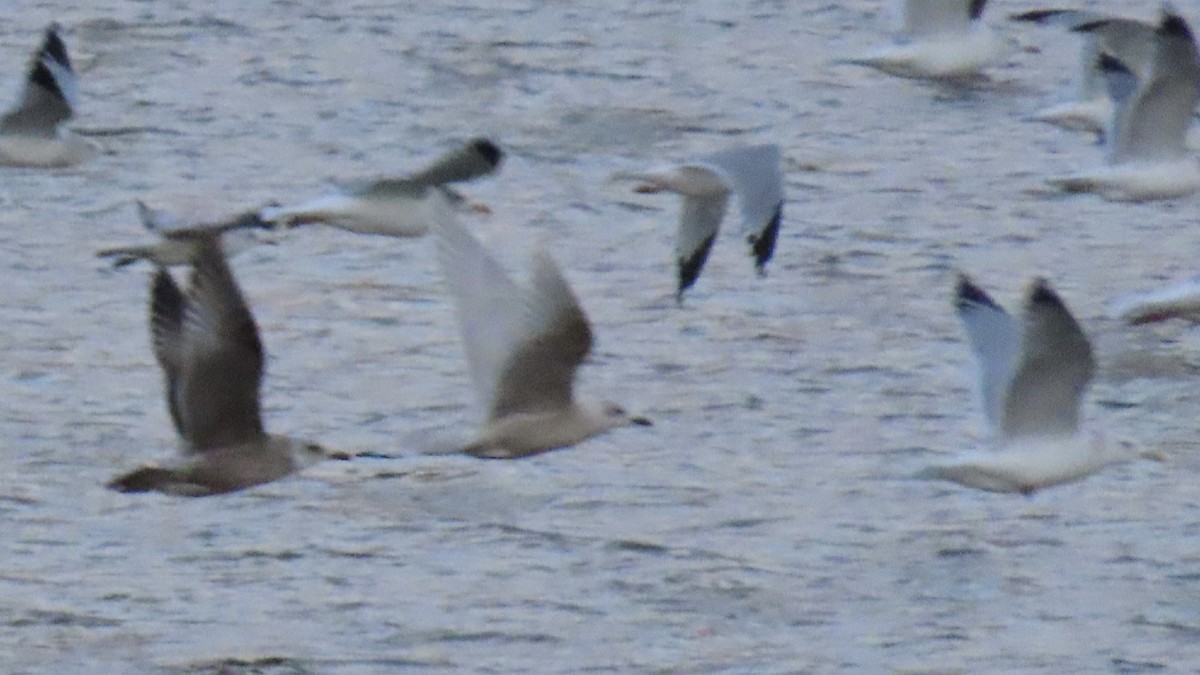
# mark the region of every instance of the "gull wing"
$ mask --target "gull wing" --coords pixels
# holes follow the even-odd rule
[[[167,377],[168,400],[176,426],[192,451],[200,452],[238,444],[264,435],[260,412],[259,394],[264,362],[262,347],[256,324],[226,261],[217,235],[198,241],[193,259],[189,285],[180,308],[179,289],[161,282],[164,273],[155,276],[151,323],[156,353]]]
[[[1155,25],[1139,20],[1105,15],[1094,11],[1070,9],[1039,9],[1012,15],[1011,20],[1036,23],[1040,25],[1061,27],[1077,33],[1082,39],[1082,45],[1077,78],[1080,98],[1089,99],[1105,93],[1105,82],[1098,65],[1101,52],[1106,53],[1124,64],[1139,77],[1146,77],[1153,61],[1155,46]]]
[[[961,35],[967,33],[971,28],[971,23],[981,17],[987,0],[900,0],[899,13],[902,34],[912,38]]]
[[[168,410],[176,430],[181,436],[185,436],[184,422],[181,417],[179,400],[182,395],[182,376],[185,354],[183,327],[184,314],[187,300],[166,268],[159,267],[152,281],[151,289],[150,322],[153,351],[164,373]]]
[[[1200,98],[1200,56],[1188,25],[1182,17],[1167,12],[1156,30],[1154,59],[1148,74],[1135,90],[1130,92],[1130,76],[1137,74],[1126,62],[1101,57],[1100,68],[1118,107],[1113,125],[1112,143],[1109,148],[1109,160],[1112,164],[1143,160],[1176,159],[1186,156],[1186,137],[1197,102]]]
[[[959,317],[965,329],[980,371],[980,392],[985,415],[992,429],[999,429],[1003,412],[1004,396],[1013,374],[1020,346],[1020,329],[1012,317],[964,274],[959,274],[954,303]]]
[[[74,103],[77,97],[77,82],[65,45],[59,34],[57,25],[51,25],[46,31],[42,43],[31,64],[21,96],[16,106],[0,119],[0,133],[31,135],[50,137],[56,133],[57,126],[71,117]]]
[[[481,408],[491,417],[507,364],[528,336],[527,320],[529,300],[478,240],[459,223],[452,213],[444,212],[434,229],[437,240],[438,258],[446,283],[454,300],[470,373]]]
[[[1082,395],[1094,373],[1096,365],[1091,346],[1086,336],[1063,302],[1044,279],[1036,279],[1030,291],[1025,306],[1021,339],[1021,352],[1004,400],[1001,433],[1004,438],[1068,435],[1077,431]]]
[[[676,239],[676,254],[678,270],[678,283],[676,299],[681,302],[683,292],[694,285],[710,253],[728,206],[729,195],[728,190],[713,194],[695,195],[683,194]],[[712,173],[709,169],[702,167],[681,167],[681,172],[694,171]]]
[[[708,156],[704,161],[718,168],[731,186],[737,196],[742,217],[741,231],[750,243],[758,272],[763,273],[766,264],[772,256],[781,221],[784,198],[780,148],[776,145],[761,145],[728,150]]]
[[[496,171],[503,159],[504,153],[496,144],[485,138],[476,138],[461,147],[442,155],[423,171],[413,174],[409,179],[417,184],[438,186],[450,183],[466,181],[488,175]]]
[[[511,414],[564,409],[571,404],[575,372],[591,350],[594,339],[588,320],[562,273],[549,255],[540,251],[534,256],[532,281],[524,318],[524,335],[505,362],[493,398],[489,419],[499,419]]]

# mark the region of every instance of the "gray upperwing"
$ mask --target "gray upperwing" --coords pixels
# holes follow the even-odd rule
[[[991,428],[999,429],[1003,411],[1004,397],[1013,374],[1020,346],[1020,329],[1012,317],[964,274],[959,274],[954,303],[959,317],[965,329],[980,371],[980,391],[984,412]]]
[[[1094,373],[1096,365],[1090,343],[1077,322],[1059,297],[1044,279],[1036,279],[1026,301],[1019,359],[1005,398],[1001,432],[1004,437],[1052,436],[1073,434],[1078,429],[1080,408],[1082,396]]]
[[[1190,29],[1182,17],[1167,12],[1156,30],[1154,59],[1148,75],[1128,102],[1120,106],[1121,119],[1110,155],[1111,161],[1174,159],[1187,156],[1186,137],[1200,93],[1200,57]]]

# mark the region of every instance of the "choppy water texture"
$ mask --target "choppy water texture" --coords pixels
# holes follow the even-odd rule
[[[1026,120],[1033,110],[1063,97],[1076,45],[1058,32],[1004,25],[1002,14],[1036,7],[1032,1],[988,7],[1012,46],[991,87],[962,93],[833,63],[886,39],[880,5],[848,2],[229,2],[211,2],[14,3],[0,29],[5,91],[16,92],[19,71],[49,20],[62,22],[83,75],[79,127],[102,140],[109,153],[68,171],[0,170],[0,439],[0,648],[6,673],[384,673],[403,669],[496,672],[1147,672],[1191,670],[1200,660],[1200,486],[1196,442],[1200,356],[1186,326],[1129,329],[1104,316],[1109,297],[1197,271],[1196,199],[1138,206],[1043,194],[1041,180],[1100,160],[1088,139]],[[340,449],[401,454],[398,459],[334,463],[242,494],[196,501],[110,493],[100,486],[117,472],[169,453],[174,443],[146,330],[147,271],[108,271],[93,251],[141,236],[132,199],[167,208],[187,198],[221,212],[319,193],[330,181],[411,169],[454,142],[489,134],[511,151],[501,176],[468,189],[495,212],[470,226],[518,269],[535,243],[552,250],[590,313],[600,341],[581,388],[656,418],[654,429],[622,429],[569,450],[514,463],[421,456],[404,440],[419,430],[449,431],[476,419],[460,343],[429,241],[376,239],[302,228],[237,257],[233,264],[258,316],[270,361],[264,395],[268,427]],[[1032,275],[1049,275],[1095,340],[1102,369],[1085,411],[1116,442],[1170,453],[1170,463],[1137,462],[1032,498],[992,495],[909,479],[922,464],[975,444],[982,434],[967,345],[949,305],[954,270],[965,269],[1011,307]],[[767,279],[756,279],[744,243],[727,231],[684,308],[674,306],[671,253],[677,205],[672,197],[636,195],[609,175],[749,142],[783,145],[789,198],[779,248]]]

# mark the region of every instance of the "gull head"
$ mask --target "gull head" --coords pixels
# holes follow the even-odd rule
[[[653,426],[653,422],[648,417],[632,415],[622,406],[616,403],[608,401],[604,401],[593,405],[589,415],[603,430],[631,425],[640,426]]]
[[[318,463],[326,459],[334,459],[345,460],[349,459],[349,454],[342,452],[332,452],[318,444],[289,438],[289,451],[296,471]]]

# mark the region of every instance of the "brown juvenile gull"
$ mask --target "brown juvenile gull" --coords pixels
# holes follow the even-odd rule
[[[196,242],[218,234],[222,235],[222,249],[231,256],[253,244],[251,234],[254,229],[270,229],[272,225],[262,220],[257,212],[246,212],[225,220],[212,223],[200,221],[186,221],[173,214],[151,208],[138,199],[136,205],[140,219],[145,229],[159,236],[159,240],[153,244],[115,247],[98,251],[98,257],[113,259],[113,267],[122,267],[140,260],[146,260],[160,266],[190,265]]]
[[[165,376],[168,409],[181,441],[182,455],[161,466],[145,466],[113,479],[107,486],[121,492],[157,491],[178,496],[202,496],[225,493],[276,480],[332,456],[321,446],[292,438],[265,433],[261,419],[260,394],[264,357],[257,326],[227,263],[217,234],[196,240],[193,250],[189,289],[183,293],[165,268],[160,267],[152,279],[150,325],[154,352]]]
[[[475,457],[504,459],[524,457],[572,445],[613,428],[632,424],[650,426],[648,418],[630,416],[621,406],[610,402],[581,402],[574,399],[573,388],[576,371],[593,347],[593,334],[586,315],[556,264],[544,251],[534,256],[532,282],[529,290],[519,288],[477,240],[450,215],[435,227],[441,268],[455,302],[471,375],[487,417],[475,440],[459,449]]]
[[[1029,291],[1020,325],[965,275],[959,276],[954,303],[980,366],[982,402],[992,430],[992,447],[925,468],[918,477],[946,480],[988,491],[1030,494],[1039,489],[1080,480],[1113,463],[1130,459],[1118,448],[1110,449],[1099,434],[1086,432],[1080,428],[1080,403],[1096,367],[1091,345],[1076,320],[1045,279],[1036,279]]]
[[[646,173],[619,173],[616,177],[641,181],[634,191],[641,193],[674,192],[683,197],[676,239],[678,282],[675,300],[682,303],[683,293],[695,283],[713,246],[731,196],[737,195],[742,216],[742,231],[750,245],[758,273],[764,276],[766,263],[772,258],[781,222],[784,198],[780,148],[774,144],[734,148],[705,156],[693,162]]]
[[[496,144],[486,138],[475,138],[463,146],[441,156],[426,169],[402,178],[385,178],[347,187],[344,191],[324,196],[292,206],[267,206],[260,211],[263,220],[287,227],[311,223],[321,223],[358,233],[405,237],[421,237],[428,231],[428,224],[440,218],[440,212],[450,206],[461,204],[465,199],[448,185],[470,180],[496,172],[503,158],[503,153]]]
[[[77,79],[57,24],[53,24],[46,29],[42,43],[32,59],[20,98],[16,105],[0,118],[0,165],[52,168],[69,166],[90,158],[100,150],[95,143],[69,132],[61,125],[71,118],[78,95]]]

